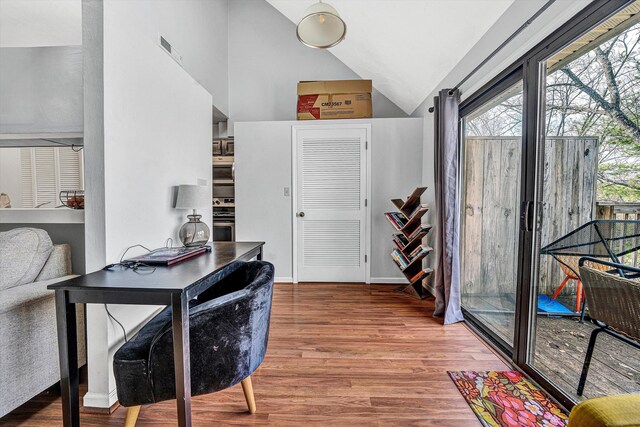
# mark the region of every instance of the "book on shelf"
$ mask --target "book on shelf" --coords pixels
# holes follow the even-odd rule
[[[427,224],[421,224],[420,226],[416,227],[416,229],[408,236],[407,236],[409,240],[413,239],[414,238],[419,234],[422,232],[428,232],[432,227],[431,225]]]
[[[393,240],[403,247],[407,245],[409,242],[409,240],[401,233],[397,233],[393,235]]]
[[[409,279],[411,283],[412,283],[418,280],[423,276],[426,276],[426,272],[427,273],[429,272],[425,270],[421,270],[416,274],[410,279]]]
[[[414,249],[414,250],[409,253],[408,257],[410,260],[418,255],[423,252],[424,249],[427,249],[423,246],[421,244]]]
[[[418,211],[423,210],[428,210],[428,205],[426,204],[418,204],[415,208],[408,216],[410,218],[412,218]]]
[[[401,213],[397,212],[386,212],[385,215],[394,225],[397,229],[401,229],[406,225],[407,221],[406,217]]]
[[[428,253],[432,251],[432,248],[427,246],[422,245],[418,245],[409,255],[409,259],[411,260],[420,255]]]
[[[393,261],[397,264],[398,268],[402,269],[400,270],[404,269],[404,268],[398,259],[392,256]]]
[[[406,259],[398,249],[394,249],[391,254],[394,259],[399,263],[403,269],[407,267],[409,263]]]
[[[393,252],[392,251],[391,256],[394,261],[402,271],[403,267],[404,268],[401,262],[400,261],[398,256]]]

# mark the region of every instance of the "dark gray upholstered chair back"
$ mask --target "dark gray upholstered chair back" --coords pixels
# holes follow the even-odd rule
[[[191,303],[189,311],[192,395],[207,394],[233,386],[252,374],[264,358],[267,346],[274,277],[274,266],[268,262],[254,261],[250,262],[237,262],[227,267],[226,276]],[[171,326],[171,308],[167,307],[139,331],[135,337],[120,348],[114,356],[114,370],[119,401],[124,406],[136,406],[175,398],[175,386],[172,331]],[[210,280],[219,280],[215,276]]]

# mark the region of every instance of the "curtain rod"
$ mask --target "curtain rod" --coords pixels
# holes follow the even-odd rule
[[[451,95],[470,78],[507,45],[533,22],[557,0],[548,0],[543,6],[522,25],[504,41],[489,55],[458,83],[453,89],[449,90],[448,94]],[[433,112],[435,107],[430,107],[428,112]]]

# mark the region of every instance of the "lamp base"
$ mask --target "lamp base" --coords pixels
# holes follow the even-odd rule
[[[194,214],[187,215],[189,221],[180,228],[179,237],[182,243],[186,247],[202,247],[208,242],[210,235],[210,230],[206,223],[199,221],[202,216],[194,213]]]

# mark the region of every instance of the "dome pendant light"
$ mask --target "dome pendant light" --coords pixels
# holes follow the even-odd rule
[[[297,38],[305,45],[312,48],[326,49],[337,45],[345,38],[346,32],[346,24],[340,17],[336,9],[326,3],[320,1],[307,9],[304,16],[297,26]]]

